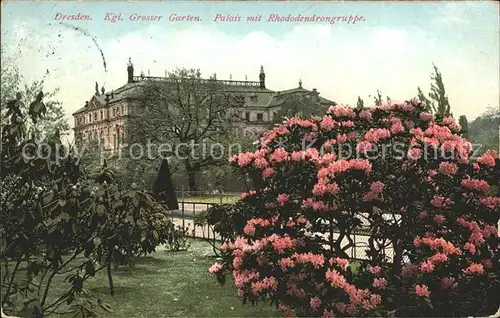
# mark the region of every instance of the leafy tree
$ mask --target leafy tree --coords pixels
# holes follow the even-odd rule
[[[110,263],[124,258],[130,262],[133,256],[151,253],[158,245],[177,241],[180,235],[166,215],[164,209],[148,192],[133,188],[122,188],[114,182],[113,174],[106,166],[93,176],[85,174],[73,149],[62,147],[59,134],[49,137],[43,145],[34,133],[27,138],[24,132],[24,120],[20,107],[25,104],[19,95],[13,100],[8,100],[5,105],[8,121],[3,125],[0,152],[3,167],[0,171],[0,253],[3,264],[1,280],[1,308],[22,316],[76,315],[86,317],[94,315],[97,307],[109,311],[109,305],[92,297],[84,288],[85,281],[100,270],[107,267],[110,286],[113,293]],[[35,100],[31,102],[28,114],[34,124],[43,118],[43,94],[36,94]],[[64,290],[52,288],[55,280],[65,281],[69,286]],[[25,278],[19,275],[20,271],[26,273]]]
[[[357,107],[358,109],[362,109],[364,107],[364,103],[363,98],[362,100],[360,96],[358,96],[357,103]]]
[[[459,117],[459,124],[461,128],[462,132],[463,135],[467,137],[468,133],[468,121],[465,115],[463,115]]]
[[[479,148],[478,156],[488,150],[495,150],[500,152],[499,132],[500,122],[500,110],[497,108],[490,107],[485,110],[483,114],[475,119],[469,123],[468,128],[468,137],[472,143],[476,144]]]
[[[379,106],[382,105],[382,95],[381,91],[377,90],[377,95],[372,97],[374,98],[374,102],[375,106]]]
[[[169,166],[168,159],[163,159],[158,174],[157,178],[153,187],[154,193],[160,198],[165,200],[168,208],[172,210],[179,210],[178,202],[173,183]]]
[[[433,102],[435,115],[443,118],[450,115],[451,113],[450,105],[446,93],[441,72],[438,70],[437,66],[433,65],[434,72],[431,76],[432,81],[431,86],[431,91],[429,95]]]
[[[16,67],[11,58],[7,56],[2,44],[1,49],[2,64],[1,62],[1,72],[0,76],[1,80],[1,88],[0,105],[6,105],[7,101],[15,98],[16,94],[21,86],[22,79],[17,67]],[[4,107],[1,111],[2,115],[2,121],[6,118],[4,115],[6,110]]]
[[[424,93],[422,91],[420,87],[418,87],[418,93],[417,97],[419,101],[423,103],[425,106],[426,111],[430,112],[432,111],[434,107],[432,101],[428,99]]]
[[[233,131],[232,117],[237,114],[233,110],[242,106],[244,102],[243,96],[235,93],[228,93],[225,89],[225,84],[216,80],[215,76],[208,79],[203,79],[199,70],[189,69],[179,69],[168,74],[166,81],[159,82],[148,82],[138,94],[136,105],[127,123],[127,135],[130,139],[129,144],[138,143],[145,144],[149,141],[156,145],[167,146],[168,150],[163,149],[164,153],[172,154],[182,162],[187,172],[189,191],[197,191],[196,175],[205,167],[224,164],[228,158],[219,153],[223,150],[215,144],[227,146],[226,141]]]
[[[282,122],[284,118],[290,118],[296,116],[300,116],[304,118],[308,118],[312,116],[319,115],[325,112],[325,108],[320,103],[309,98],[305,94],[299,93],[293,93],[295,94],[290,94],[283,97],[283,102],[274,119],[274,123]]]
[[[21,93],[20,98],[29,101],[34,101],[37,96],[43,91],[43,95],[45,112],[43,117],[38,120],[33,120],[33,116],[27,116],[31,112],[30,105],[20,103],[20,110],[23,116],[26,116],[24,123],[28,134],[34,133],[37,136],[43,139],[53,135],[58,131],[61,136],[65,136],[69,133],[70,127],[65,117],[65,113],[60,102],[55,99],[59,89],[47,93],[44,89],[45,82],[44,79],[30,83],[25,83],[22,76],[17,68],[15,59],[4,56],[4,49],[2,46],[1,83],[1,101],[2,105],[6,105],[7,101],[16,99],[16,94]],[[2,124],[7,119],[6,110],[3,106],[1,113]]]

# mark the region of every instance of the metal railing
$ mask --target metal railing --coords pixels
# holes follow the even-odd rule
[[[241,198],[241,192],[225,192],[217,190],[205,191],[201,190],[197,191],[188,191],[183,189],[175,190],[178,202],[196,203],[205,204],[230,204],[234,203]]]
[[[201,212],[202,212],[219,203],[205,202],[201,202],[182,200],[179,197],[179,210],[173,210],[169,211],[169,216],[176,225],[188,230],[188,232],[192,237],[211,240],[217,240],[221,238],[214,230],[212,226],[206,224],[204,225],[197,225],[195,221]],[[369,233],[363,228],[358,231],[354,232],[351,238],[353,240],[354,246],[347,249],[346,252],[352,259],[366,259],[366,254],[365,250],[368,248]],[[392,260],[394,254],[392,247],[385,248],[385,255]],[[334,237],[336,240],[339,236],[339,231],[334,229]],[[345,238],[344,238],[341,246],[345,246],[350,242]],[[316,233],[321,235],[328,240],[328,234],[324,233]]]

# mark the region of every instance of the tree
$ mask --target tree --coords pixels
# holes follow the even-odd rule
[[[362,100],[360,96],[358,96],[357,103],[357,107],[358,109],[362,109],[364,107],[364,103],[363,98]]]
[[[111,262],[124,257],[129,260],[134,256],[155,252],[157,245],[179,242],[184,232],[179,232],[166,216],[164,207],[147,192],[139,190],[135,187],[121,188],[114,180],[112,171],[104,165],[103,169],[92,178],[82,172],[78,156],[61,147],[59,135],[54,135],[45,143],[35,135],[26,136],[23,132],[26,118],[22,118],[20,107],[25,104],[19,95],[13,100],[9,100],[1,107],[6,109],[7,122],[3,127],[0,151],[3,166],[0,170],[0,250],[2,265],[0,280],[1,288],[1,308],[20,316],[45,317],[55,315],[95,316],[99,304],[106,312],[110,309],[108,304],[93,299],[84,289],[84,282],[106,266],[112,294]],[[43,115],[43,94],[37,94],[33,102],[26,101],[30,105],[28,115],[35,124]],[[68,288],[54,288],[54,281],[66,282]]]
[[[69,134],[70,126],[65,117],[65,111],[63,110],[62,103],[54,99],[59,91],[58,88],[50,92],[44,92],[44,80],[32,82],[30,85],[25,85],[24,94],[27,100],[33,100],[36,92],[44,92],[45,103],[46,111],[43,117],[39,121],[35,122],[31,121],[31,130],[43,139],[50,137],[58,132],[60,136],[65,136]],[[29,112],[29,110],[26,111]]]
[[[462,132],[463,135],[467,137],[468,133],[468,121],[465,115],[463,115],[459,117],[459,124],[461,128]]]
[[[443,118],[451,114],[450,105],[446,93],[441,72],[438,70],[437,66],[433,65],[434,72],[431,76],[432,81],[431,86],[431,91],[429,95],[433,102],[435,115]]]
[[[274,119],[274,123],[282,122],[284,118],[290,118],[296,116],[300,116],[306,118],[324,113],[325,109],[318,101],[315,101],[305,95],[301,93],[297,93],[293,94],[287,95],[283,98],[283,102]]]
[[[374,98],[374,102],[375,106],[381,106],[382,104],[382,95],[381,91],[377,90],[377,95],[372,97]]]
[[[432,111],[434,107],[432,101],[429,100],[422,91],[420,87],[418,87],[418,93],[417,97],[419,101],[423,103],[425,106],[425,110],[429,112],[431,112]]]
[[[2,58],[0,79],[1,78],[1,93],[0,99],[1,105],[6,105],[7,101],[15,98],[21,84],[22,79],[17,67],[16,67],[11,58],[7,56],[3,46],[3,44],[0,49]],[[4,114],[5,110],[2,106],[2,121],[5,119]]]
[[[479,153],[480,154],[488,150],[495,150],[500,152],[499,130],[500,124],[500,109],[491,107],[488,107],[483,113],[483,114],[472,121],[468,125],[468,137],[472,143],[480,146]]]
[[[244,100],[241,95],[227,91],[224,83],[216,80],[215,75],[209,79],[203,79],[199,70],[189,69],[179,69],[167,75],[166,81],[156,82],[148,82],[138,93],[136,105],[131,114],[126,128],[129,139],[129,144],[151,142],[157,146],[163,145],[161,151],[163,155],[172,155],[181,160],[187,172],[189,191],[197,191],[196,175],[205,167],[223,164],[228,160],[221,152],[228,151],[226,141],[233,132],[233,118],[236,114],[233,110],[243,106]]]
[[[171,210],[179,210],[178,202],[171,176],[168,160],[163,158],[162,163],[153,187],[153,190],[157,198],[165,200],[167,207]]]
[[[70,128],[69,124],[64,117],[65,113],[60,102],[55,99],[59,89],[49,92],[44,90],[45,79],[29,83],[25,83],[22,76],[19,72],[15,59],[4,56],[4,49],[2,46],[1,85],[1,105],[6,105],[7,101],[16,99],[16,94],[21,92],[21,99],[29,101],[33,101],[40,92],[43,92],[44,105],[46,110],[43,117],[39,118],[38,122],[34,122],[31,116],[27,116],[30,111],[28,104],[22,104],[21,112],[22,116],[26,116],[25,124],[28,134],[34,133],[38,137],[44,139],[54,135],[58,131],[60,136],[68,135]],[[1,116],[2,124],[6,119],[6,108],[2,107]]]

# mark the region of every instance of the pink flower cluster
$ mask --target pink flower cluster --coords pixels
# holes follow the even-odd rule
[[[313,195],[318,196],[328,195],[332,195],[338,193],[340,189],[338,185],[335,183],[329,183],[328,179],[324,178],[318,179],[318,183],[316,183],[312,191]]]
[[[254,295],[258,295],[264,290],[276,290],[278,285],[276,279],[273,277],[267,277],[262,280],[252,282],[251,286],[251,290]]]
[[[453,201],[447,198],[440,196],[435,196],[431,201],[431,203],[434,207],[439,208],[444,208],[448,207],[454,203]]]
[[[315,201],[315,200],[311,198],[306,198],[308,199],[304,199],[301,206],[307,209],[311,209],[320,212],[326,212],[333,211],[337,210],[337,207],[326,203],[322,201]]]
[[[257,218],[259,219],[253,219],[249,220],[243,230],[244,234],[249,235],[247,236],[252,236],[255,234],[256,228],[257,227],[266,227],[271,225],[271,223],[269,220],[265,219]]]
[[[453,163],[447,162],[441,162],[439,166],[439,172],[446,175],[454,175],[457,173],[458,169],[457,165]]]
[[[474,190],[480,191],[484,193],[488,193],[490,191],[490,187],[488,183],[484,180],[472,179],[466,179],[461,181],[461,185],[469,189]]]
[[[331,106],[328,111],[338,118],[342,117],[355,118],[356,116],[352,108],[345,106],[338,105],[336,106]]]
[[[343,173],[351,169],[356,170],[361,170],[368,174],[371,171],[372,167],[371,163],[365,159],[352,159],[350,160],[339,160],[331,163],[326,167],[319,170],[317,175],[319,179],[325,178],[330,176],[334,178],[335,174]]]
[[[490,166],[491,167],[495,166],[495,160],[499,157],[497,153],[494,151],[486,151],[482,156],[477,159],[477,162],[486,166]]]
[[[482,264],[476,263],[472,263],[470,266],[463,270],[463,272],[469,275],[480,275],[484,274],[484,269]]]
[[[391,137],[391,133],[388,129],[382,128],[374,129],[376,128],[372,128],[367,132],[365,133],[364,138],[365,140],[370,142],[373,143],[378,143],[380,140],[389,138]]]
[[[416,285],[415,289],[415,293],[420,296],[425,297],[429,297],[430,295],[430,293],[427,285],[425,285],[421,284],[423,285]]]
[[[496,208],[496,207],[500,206],[500,197],[482,197],[484,198],[480,198],[480,202],[486,206],[492,209]]]
[[[365,194],[363,198],[364,203],[365,202],[368,202],[376,199],[381,200],[380,194],[381,194],[384,188],[385,184],[379,181],[375,181],[377,182],[373,182],[370,186],[370,191]]]
[[[446,255],[454,255],[452,254],[460,255],[461,253],[460,249],[456,248],[452,243],[445,240],[444,238],[426,237],[420,238],[418,235],[413,242],[414,246],[418,248],[422,245],[426,245],[433,250],[440,250]]]
[[[264,148],[266,146],[277,138],[281,136],[285,136],[290,134],[290,131],[284,126],[282,125],[275,128],[264,133],[262,138],[261,139],[261,144]]]
[[[250,190],[250,191],[246,193],[242,193],[241,196],[242,199],[244,199],[250,196],[252,196],[256,194],[256,191],[254,190]]]
[[[212,273],[216,273],[222,270],[223,266],[222,264],[217,263],[213,265],[209,268],[209,272]]]

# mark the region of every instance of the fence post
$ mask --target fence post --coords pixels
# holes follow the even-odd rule
[[[354,234],[354,257],[356,260],[357,256],[357,248],[356,233],[356,229],[353,234]]]

